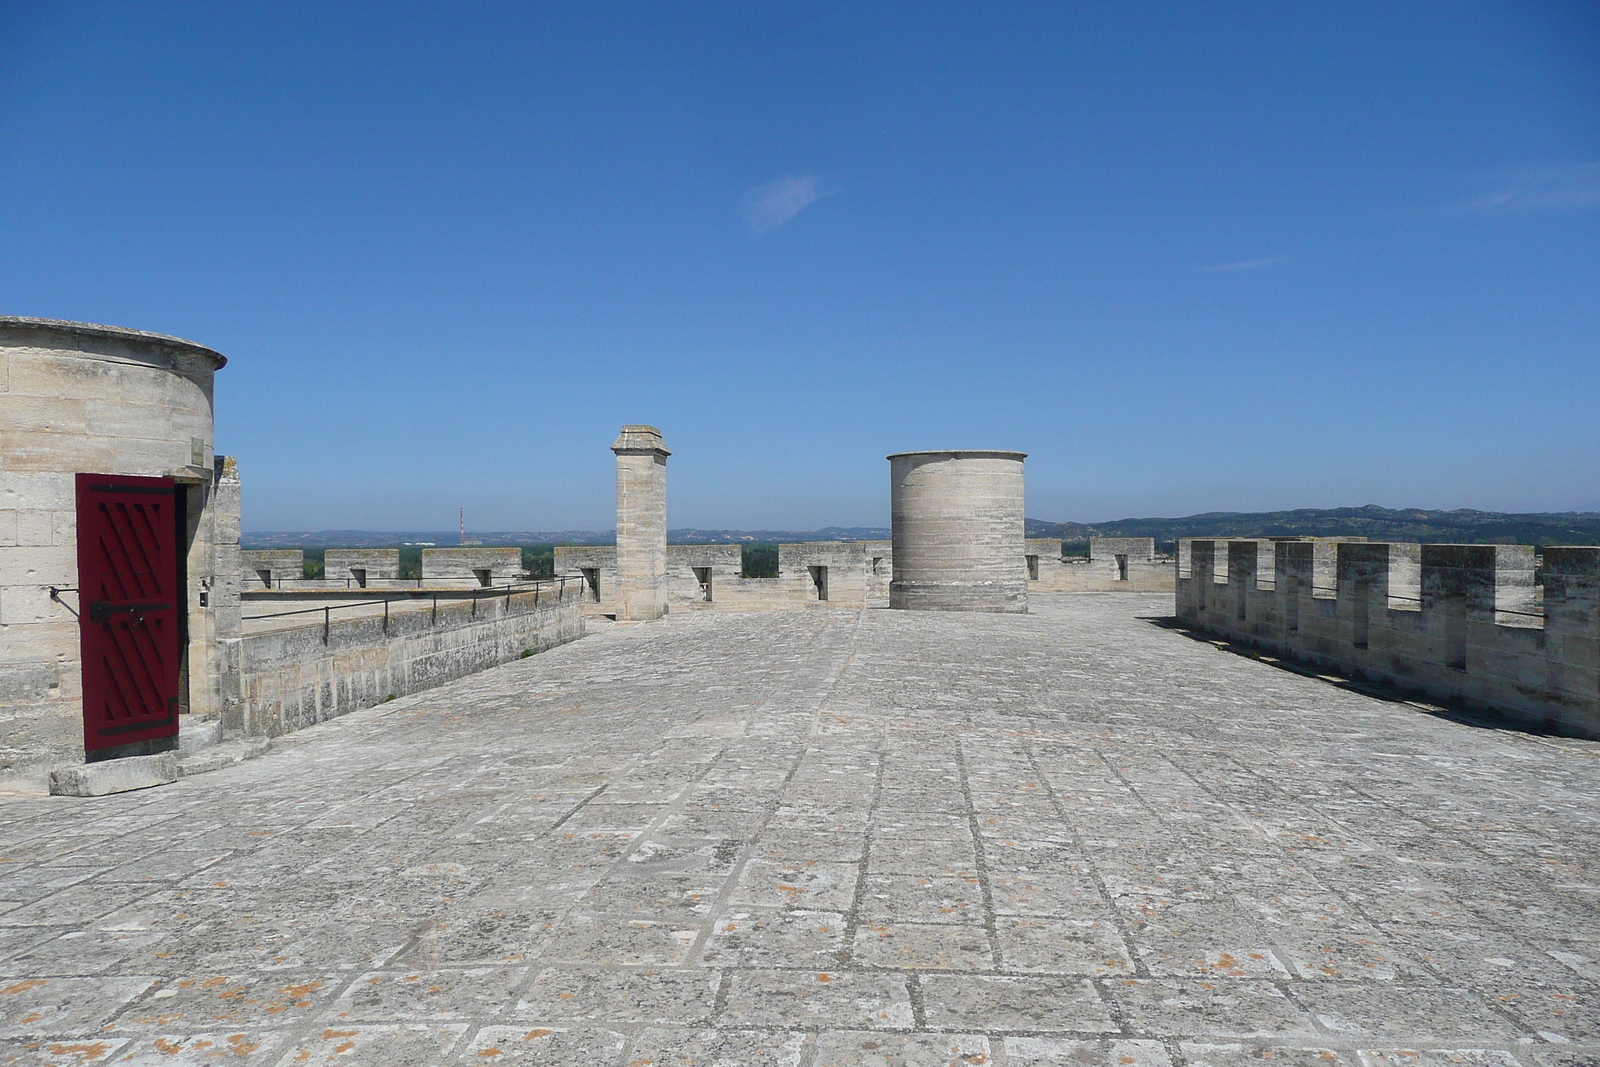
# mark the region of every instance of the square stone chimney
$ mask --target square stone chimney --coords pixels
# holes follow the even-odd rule
[[[615,613],[618,620],[647,621],[657,619],[668,611],[667,571],[666,462],[670,455],[657,428],[645,425],[625,425],[611,450],[617,455],[617,552],[618,582]]]

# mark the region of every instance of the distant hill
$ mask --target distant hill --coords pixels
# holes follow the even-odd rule
[[[1325,536],[1364,536],[1371,540],[1441,543],[1507,543],[1541,545],[1600,545],[1600,512],[1532,513],[1523,514],[1460,510],[1389,509],[1373,505],[1352,508],[1312,509],[1258,513],[1211,512],[1179,518],[1147,518],[1125,519],[1092,524],[1025,520],[1028,537],[1059,537],[1065,542],[1084,541],[1092,537],[1153,537],[1159,542],[1172,542],[1184,537]]]
[[[1178,518],[1129,518],[1093,524],[1025,519],[1026,536],[1085,543],[1090,537],[1150,537],[1167,544],[1182,537],[1361,536],[1380,541],[1600,545],[1600,511],[1519,514],[1461,510],[1390,509],[1369,505],[1364,507],[1247,513],[1213,512]],[[242,537],[245,548],[379,547],[418,542],[452,547],[458,543],[458,531],[387,531],[331,530],[247,533]],[[813,530],[741,530],[682,528],[669,531],[669,543],[681,544],[788,543],[827,540],[877,540],[890,538],[889,527],[829,527]],[[485,545],[611,544],[616,540],[614,531],[499,531],[473,534]]]

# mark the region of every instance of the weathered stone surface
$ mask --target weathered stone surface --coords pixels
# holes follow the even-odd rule
[[[128,757],[80,765],[71,765],[54,769],[49,773],[49,790],[52,795],[80,797],[97,797],[173,783],[180,775],[177,753],[166,752],[153,755]]]
[[[225,725],[225,735],[273,736],[425,689],[583,636],[582,597],[578,584],[546,583],[538,588],[472,599],[430,599],[418,592],[415,599],[387,605],[369,604],[331,614],[326,623],[316,614],[246,621],[251,628],[239,642],[241,693],[235,715]]]
[[[259,756],[271,748],[272,741],[268,738],[243,738],[197,749],[190,752],[179,752],[179,777],[188,777],[213,771]]]
[[[300,582],[304,577],[304,549],[241,549],[239,553],[241,589],[282,588],[289,584]]]
[[[356,548],[352,549],[330,548],[324,551],[324,578],[330,581],[345,581],[360,587],[372,584],[397,582],[399,578],[400,553],[398,548]],[[520,552],[515,565],[520,572]],[[500,561],[496,559],[489,567]]]
[[[191,714],[180,717],[179,751],[181,755],[188,755],[218,744],[222,738],[222,725],[220,720],[200,720]]]
[[[626,425],[612,447],[616,457],[617,550],[616,617],[620,620],[651,621],[668,611],[666,462],[671,454],[664,445],[660,431],[648,425]]]
[[[1224,652],[1160,623],[1170,607],[1158,595],[1044,595],[1023,615],[866,610],[674,615],[652,626],[611,626],[588,639],[284,737],[266,756],[162,789],[82,803],[49,798],[0,800],[0,1063],[71,1062],[81,1044],[148,1062],[505,1064],[1090,1065],[1119,1066],[1461,1064],[1577,1067],[1600,1061],[1600,925],[1593,900],[1600,849],[1600,744],[1476,728]]]
[[[665,549],[665,578],[668,602],[672,611],[728,610],[741,611],[804,608],[824,603],[848,607],[870,606],[887,601],[892,562],[890,541],[819,541],[778,545],[778,576],[763,578],[743,578],[742,550],[740,545],[668,545]],[[595,598],[592,612],[614,615],[618,610],[619,582],[618,551],[615,545],[555,546],[554,555],[556,574],[584,576]]]
[[[1545,547],[1540,568],[1533,546],[1353,542],[1330,538],[1312,540],[1180,539],[1175,613],[1184,621],[1315,665],[1470,705],[1530,725],[1600,740],[1600,546]]]
[[[49,769],[83,758],[84,750],[75,474],[81,473],[171,477],[185,487],[188,510],[185,606],[190,622],[188,649],[189,709],[217,714],[225,669],[213,654],[212,608],[218,605],[217,547],[229,537],[216,503],[220,458],[213,455],[213,375],[227,362],[220,354],[190,341],[135,330],[55,320],[0,316],[0,615],[0,777],[41,788]],[[234,565],[225,582],[236,583]]]
[[[785,543],[778,546],[778,576],[767,578],[743,578],[741,546],[684,544],[666,546],[666,579],[671,610],[751,611],[809,607],[825,603],[841,607],[882,606],[888,602],[893,563],[892,540]],[[1151,538],[1092,538],[1088,558],[1063,558],[1061,539],[1026,539],[1023,550],[1029,592],[1173,592],[1175,577],[1174,558],[1157,555]],[[555,573],[585,577],[595,599],[589,610],[596,614],[615,614],[618,591],[618,557],[615,545],[555,546]]]
[[[891,465],[892,579],[888,590],[891,609],[1026,613],[1029,578],[1026,563],[1023,478],[1024,452],[958,450],[896,453],[887,457]]]
[[[1170,556],[1158,555],[1153,538],[1090,538],[1088,557],[1062,557],[1063,541],[1059,538],[1028,538],[1026,548],[1030,592],[1173,592],[1175,588],[1175,560]]]
[[[489,586],[513,580],[522,572],[520,548],[497,546],[466,546],[425,548],[421,552],[422,579],[428,583],[459,581],[469,585]],[[398,574],[398,550],[396,550],[395,569]]]

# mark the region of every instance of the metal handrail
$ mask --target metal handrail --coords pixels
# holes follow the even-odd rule
[[[342,581],[345,589],[392,588],[422,588],[425,578],[369,578],[367,582],[398,583],[410,583],[404,586],[396,585],[379,586],[354,584],[357,580],[351,577],[343,578],[329,578],[285,577],[274,579],[274,585],[253,586],[245,591],[258,591],[262,589],[275,589],[287,584],[312,582],[332,584]],[[552,581],[561,576],[553,576],[546,578],[525,578],[513,579],[513,583],[525,583],[531,581]],[[259,581],[259,576],[246,581]]]
[[[535,579],[525,582],[501,587],[453,590],[438,590],[430,592],[431,614],[430,625],[436,623],[438,598],[441,592],[449,599],[472,601],[472,617],[476,618],[476,603],[483,599],[504,597],[509,607],[512,595],[533,591],[536,600],[542,585],[558,585],[558,597],[564,596],[568,576],[559,576],[551,579]],[[371,607],[378,603],[384,607],[383,630],[388,633],[389,607],[391,603],[414,602],[420,600],[420,596],[411,595],[400,597],[385,597],[380,600],[366,599],[343,604],[293,610],[240,617],[242,622],[287,617],[321,612],[323,616],[323,639],[325,644],[329,641],[332,611]]]

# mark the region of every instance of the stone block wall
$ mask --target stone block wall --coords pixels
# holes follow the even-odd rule
[[[1518,721],[1600,739],[1600,547],[1546,547],[1541,568],[1531,547],[1253,539],[1181,541],[1175,605],[1179,618],[1212,631],[1306,661],[1492,710]]]
[[[668,545],[666,571],[669,610],[768,610],[796,606],[799,602],[786,580],[779,578],[751,579],[742,577],[742,551],[739,545]],[[556,546],[555,551],[555,572],[559,575],[582,575],[594,601],[588,610],[597,614],[615,614],[619,579],[616,546]],[[706,590],[697,571],[710,571],[712,600],[706,600]]]
[[[0,497],[6,510],[0,511],[0,779],[27,773],[36,765],[82,761],[84,749],[78,610],[80,605],[76,591],[50,596],[51,587],[70,589],[77,585],[75,486],[71,475],[0,471]]]
[[[894,570],[888,604],[893,609],[1026,613],[1029,582],[1025,566],[1024,453],[1001,450],[939,450],[890,454],[890,496]]]
[[[240,550],[238,554],[240,563],[240,584],[242,589],[281,588],[286,580],[297,581],[304,579],[304,551],[300,549],[280,549],[276,550]]]
[[[742,582],[742,551],[739,545],[668,545],[666,555],[666,573],[669,611],[702,609],[720,603],[727,607],[730,599],[737,600]]]
[[[227,361],[213,350],[182,339],[114,327],[0,315],[0,779],[32,777],[48,766],[81,762],[84,756],[76,479],[78,473],[172,478],[179,488],[188,520],[181,552],[185,575],[184,606],[190,624],[186,675],[179,687],[190,711],[210,712],[224,682],[209,673],[223,666],[211,653],[213,589],[231,583],[219,576],[213,503],[219,471],[214,463],[212,402],[215,374]]]
[[[1042,592],[1172,592],[1174,588],[1174,562],[1172,558],[1157,555],[1152,538],[1092,538],[1089,558],[1062,557],[1060,539],[1029,538],[1026,545],[1031,590]]]
[[[614,612],[619,620],[650,621],[669,611],[671,596],[666,577],[667,542],[666,463],[671,454],[664,445],[660,431],[649,425],[626,425],[612,447],[616,461],[617,590],[614,599]]]
[[[779,545],[779,576],[775,578],[743,578],[741,546],[735,545],[668,545],[667,572],[669,603],[672,610],[775,610],[823,603],[816,579],[825,578],[829,604],[848,606],[886,600],[891,565],[888,541],[865,542],[811,542]],[[618,576],[616,546],[556,546],[555,570],[558,575],[584,575],[591,593],[598,594],[592,612],[610,614],[615,611]],[[699,572],[709,572],[712,593],[709,602]]]
[[[399,579],[399,549],[366,548],[362,549],[342,549],[330,548],[324,552],[324,579],[331,582],[349,583],[363,588],[370,583],[391,583]],[[520,570],[520,549],[518,562]]]
[[[893,569],[892,539],[856,542],[862,546],[864,581],[867,598],[872,601],[887,601]]]
[[[829,604],[843,606],[885,603],[894,565],[890,540],[849,542],[804,542],[779,545],[779,577],[743,579],[741,549],[736,545],[668,545],[667,577],[671,610],[773,610],[822,603],[817,579],[825,579]],[[1094,539],[1089,560],[1063,559],[1058,539],[1027,540],[1032,590],[1048,592],[1172,592],[1174,588],[1174,559],[1156,554],[1153,539]],[[617,570],[615,545],[555,547],[555,573],[586,576],[595,599],[593,613],[614,613]],[[697,569],[710,572],[713,598],[707,602]],[[1127,559],[1119,570],[1118,554]]]
[[[788,596],[797,604],[823,603],[860,606],[872,598],[869,577],[872,557],[880,559],[880,573],[886,569],[892,571],[892,555],[885,549],[881,556],[869,557],[867,542],[820,541],[779,545],[779,579],[784,583]],[[887,584],[885,580],[883,597],[887,597]]]
[[[522,573],[521,549],[517,547],[460,546],[452,547],[424,548],[422,552],[421,572],[423,581],[428,584],[451,583],[482,586],[513,581]]]
[[[241,642],[242,701],[223,717],[225,737],[277,736],[399,696],[415,693],[519,658],[526,651],[538,652],[583,636],[582,589],[570,582],[564,592],[555,588],[439,603],[437,610],[398,611],[387,617],[332,618],[326,630],[321,623],[246,635]]]
[[[554,547],[554,573],[558,576],[583,576],[595,614],[611,612],[617,596],[617,554],[615,545],[558,546]]]
[[[215,466],[215,483],[212,509],[215,565],[205,611],[191,614],[191,713],[204,720],[215,720],[240,703],[240,641],[242,634],[241,522],[242,484],[236,457],[217,456]],[[209,677],[212,691],[208,700],[195,700],[193,679],[203,676]],[[196,669],[195,664],[203,659],[209,662],[204,673]]]

